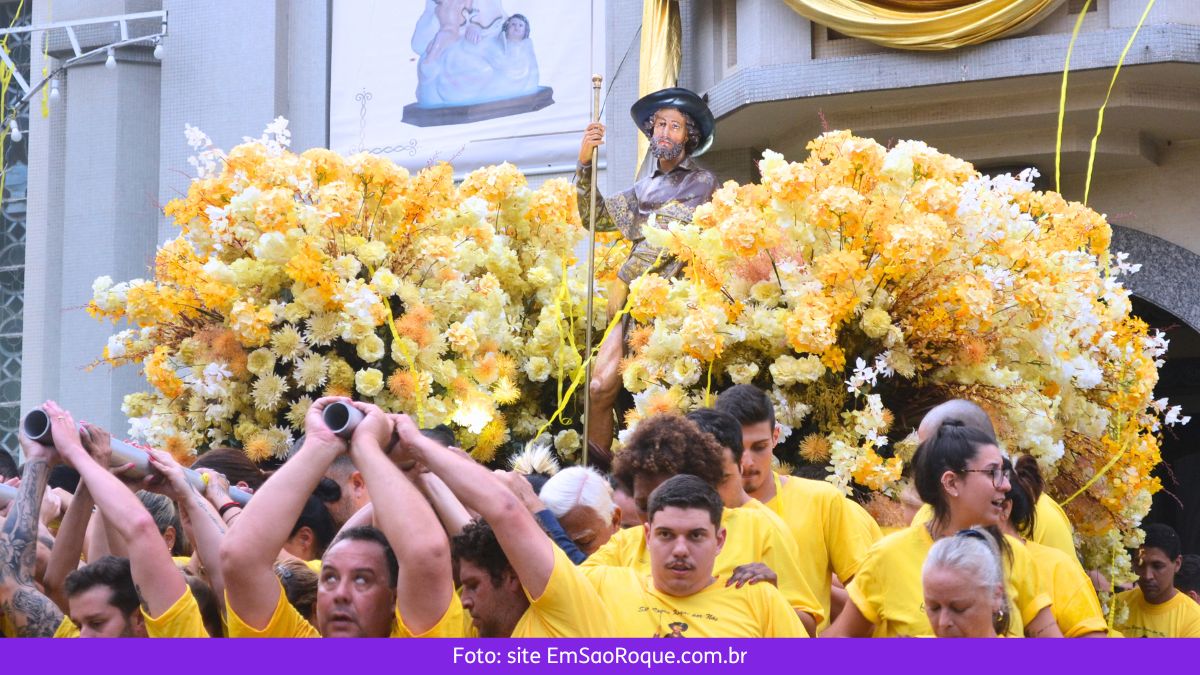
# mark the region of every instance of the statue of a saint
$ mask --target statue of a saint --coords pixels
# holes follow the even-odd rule
[[[681,88],[669,88],[647,95],[635,103],[631,109],[633,120],[649,139],[654,168],[630,188],[612,197],[597,199],[596,231],[618,230],[633,243],[630,255],[618,272],[622,285],[610,290],[609,311],[612,316],[623,306],[630,282],[649,271],[668,277],[678,273],[683,264],[645,242],[643,227],[665,227],[671,220],[690,221],[694,208],[709,201],[716,186],[715,174],[697,165],[693,158],[707,150],[713,141],[715,121],[705,102],[692,91]],[[602,465],[611,459],[611,446],[614,430],[614,409],[621,384],[619,368],[629,324],[628,317],[600,347],[593,370],[589,431],[590,456]],[[603,142],[605,127],[597,122],[589,125],[583,137],[576,174],[579,212],[584,223],[588,223],[592,149]]]

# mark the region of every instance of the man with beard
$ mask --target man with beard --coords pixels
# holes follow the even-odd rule
[[[713,173],[697,165],[693,159],[707,150],[713,140],[715,121],[706,104],[694,92],[680,88],[668,88],[645,96],[631,107],[631,117],[650,141],[653,168],[626,191],[607,199],[597,194],[596,230],[600,232],[618,230],[633,243],[631,252],[617,274],[621,282],[609,290],[609,315],[614,315],[623,305],[631,282],[647,272],[669,278],[678,273],[683,264],[646,242],[643,227],[666,227],[670,221],[690,221],[694,208],[709,201],[717,183]],[[593,372],[588,440],[593,458],[604,467],[611,461],[611,445],[614,429],[613,411],[621,384],[619,368],[628,326],[617,326],[601,346]],[[584,223],[589,222],[592,151],[603,142],[605,128],[598,121],[587,126],[582,142],[576,174],[579,212]]]

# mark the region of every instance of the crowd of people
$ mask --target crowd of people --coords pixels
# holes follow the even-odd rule
[[[845,636],[1031,637],[1200,636],[1200,558],[1181,555],[1179,538],[1165,525],[1147,524],[1144,544],[1135,552],[1136,587],[1116,593],[1106,612],[1096,591],[1103,578],[1082,568],[1067,515],[1045,492],[1035,460],[1005,455],[984,410],[964,400],[949,401],[931,410],[920,424],[907,499],[915,502],[910,525],[886,533],[863,507],[824,481],[780,474],[772,461],[779,434],[769,397],[750,385],[737,385],[720,394],[713,408],[643,419],[614,458],[608,475],[583,465],[557,469],[547,452],[508,471],[490,470],[457,448],[446,428],[422,430],[409,417],[343,398],[320,398],[307,412],[303,442],[269,475],[230,447],[208,451],[191,464],[205,479],[198,490],[171,454],[151,449],[149,476],[112,463],[111,437],[48,400],[52,445],[22,439],[24,465],[0,470],[15,491],[0,532],[0,631],[4,636],[81,637],[822,637]],[[350,403],[364,415],[347,440],[327,428],[322,413],[334,402]],[[244,506],[230,497],[231,484],[253,493]]]

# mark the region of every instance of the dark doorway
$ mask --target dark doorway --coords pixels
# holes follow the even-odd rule
[[[1165,364],[1160,370],[1160,378],[1155,390],[1155,398],[1167,397],[1173,405],[1181,405],[1185,414],[1194,418],[1190,424],[1163,428],[1161,449],[1164,464],[1157,470],[1164,489],[1154,496],[1152,507],[1146,521],[1164,523],[1173,527],[1179,533],[1184,553],[1200,553],[1200,334],[1168,311],[1138,297],[1132,297],[1133,313],[1145,321],[1152,328],[1162,330],[1170,341]]]

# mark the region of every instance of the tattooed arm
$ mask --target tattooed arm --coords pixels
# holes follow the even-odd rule
[[[0,531],[0,616],[13,630],[16,637],[52,637],[63,620],[63,614],[54,603],[37,589],[33,576],[35,570],[39,512],[52,464],[58,461],[57,453],[52,449],[31,441],[21,434],[21,444],[27,458],[18,494]]]
[[[215,508],[203,497],[192,488],[184,474],[183,469],[169,453],[158,450],[150,450],[149,459],[156,473],[164,477],[152,489],[176,501],[181,507],[180,514],[185,523],[190,523],[190,532],[200,564],[216,597],[224,599],[224,578],[220,563],[220,546],[227,529]],[[224,616],[224,602],[220,602],[220,610]]]

